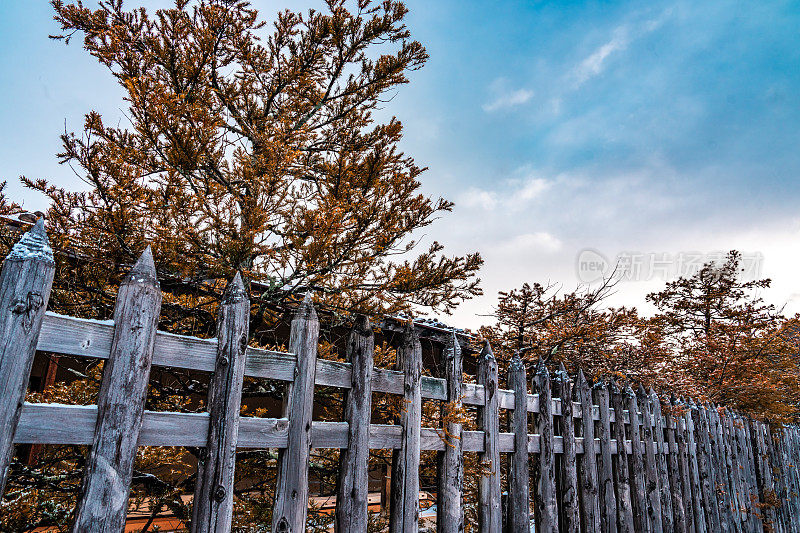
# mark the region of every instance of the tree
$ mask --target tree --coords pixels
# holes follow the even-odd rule
[[[650,294],[646,298],[657,307],[668,338],[675,349],[671,365],[685,377],[690,393],[745,411],[757,417],[769,417],[784,421],[797,417],[800,404],[800,368],[797,363],[797,318],[787,321],[775,306],[764,302],[758,291],[769,288],[771,281],[767,279],[745,281],[741,279],[741,253],[732,250],[722,263],[707,262],[696,274],[668,283],[663,291]]]
[[[306,290],[314,290],[322,304],[373,313],[407,311],[416,306],[449,311],[461,301],[481,293],[475,276],[482,262],[478,253],[455,257],[441,256],[443,246],[436,242],[414,257],[419,242],[411,236],[454,206],[443,198],[433,199],[419,193],[421,168],[398,148],[403,127],[396,117],[379,124],[373,114],[395,89],[408,82],[408,74],[424,65],[429,55],[403,24],[408,9],[400,2],[359,0],[351,9],[344,0],[326,0],[326,11],[279,12],[270,34],[258,12],[244,0],[176,0],[175,7],[150,14],[143,9],[124,10],[122,0],[102,0],[97,9],[52,0],[63,33],[55,38],[67,41],[82,34],[84,48],[111,72],[125,92],[127,125],[108,126],[97,111],[87,113],[82,134],[62,134],[63,151],[59,155],[89,187],[86,192],[71,192],[43,181],[23,178],[26,185],[47,194],[53,201],[47,215],[56,248],[103,268],[88,275],[89,299],[105,294],[123,265],[132,261],[145,244],[152,244],[160,273],[179,294],[191,290],[197,298],[174,299],[167,308],[186,319],[207,315],[201,296],[216,295],[238,269],[250,282],[256,322]]]

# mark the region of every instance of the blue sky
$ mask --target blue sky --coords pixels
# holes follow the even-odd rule
[[[709,253],[736,248],[761,257],[761,273],[774,279],[774,288],[765,295],[790,312],[800,311],[800,212],[800,15],[800,3],[775,1],[743,2],[728,0],[631,2],[411,1],[408,26],[432,56],[427,66],[387,104],[383,114],[398,116],[406,126],[404,149],[430,170],[423,176],[424,191],[456,201],[455,211],[426,231],[426,238],[442,240],[454,253],[479,249],[487,260],[483,275],[486,296],[463,306],[451,321],[471,327],[484,321],[498,291],[529,281],[551,281],[571,289],[579,282],[575,260],[582,249],[595,248],[610,260],[622,252],[651,253],[674,259],[686,252]],[[121,93],[108,74],[74,44],[67,47],[46,38],[56,31],[47,2],[0,2],[0,129],[0,179],[9,180],[9,195],[32,209],[44,207],[44,200],[18,187],[16,176],[44,177],[75,188],[82,184],[55,159],[60,131],[80,129],[83,113],[93,108],[111,117],[120,117]],[[611,303],[644,307],[643,295],[663,284],[663,274],[621,284]],[[266,15],[289,3],[254,2]],[[292,6],[316,5],[307,0]],[[149,7],[167,2],[142,2]]]

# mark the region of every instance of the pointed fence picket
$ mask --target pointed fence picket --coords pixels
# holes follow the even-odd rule
[[[335,527],[338,532],[356,533],[368,529],[367,485],[369,449],[394,450],[390,517],[391,532],[413,532],[419,529],[419,467],[421,450],[439,451],[437,530],[457,533],[465,530],[464,453],[477,452],[481,460],[477,526],[481,532],[586,532],[590,531],[715,533],[800,532],[800,432],[797,427],[757,422],[725,408],[673,398],[665,403],[655,393],[603,381],[592,384],[580,371],[573,381],[562,366],[551,377],[543,362],[531,370],[518,355],[509,366],[505,389],[499,387],[498,364],[487,342],[478,356],[476,383],[464,382],[461,341],[454,332],[439,336],[445,360],[445,379],[422,376],[422,352],[417,325],[407,323],[395,369],[373,368],[373,328],[365,317],[356,318],[347,346],[347,363],[316,358],[320,323],[308,296],[292,321],[289,354],[247,347],[249,300],[239,274],[228,286],[220,304],[217,339],[201,339],[157,331],[161,294],[149,249],[144,252],[120,287],[113,321],[92,321],[45,312],[55,267],[41,220],[15,246],[0,271],[0,354],[0,489],[6,484],[14,443],[90,445],[84,479],[72,531],[123,532],[136,446],[189,446],[205,448],[198,470],[191,525],[192,532],[231,531],[236,449],[278,448],[279,462],[272,532],[304,532],[308,507],[309,458],[312,448],[341,448]],[[106,360],[97,407],[24,403],[34,351]],[[144,409],[150,366],[178,368],[211,373],[207,413],[150,412]],[[284,419],[240,417],[242,383],[245,375],[287,382]],[[346,395],[343,422],[312,421],[315,385],[343,388]],[[370,424],[372,391],[402,396],[399,425]],[[421,399],[441,401],[444,428],[422,427]],[[470,406],[477,409],[476,430],[466,430],[460,422]],[[501,454],[509,454],[508,484],[503,486]],[[500,431],[501,409],[508,411],[508,434]],[[528,413],[534,413],[533,433],[529,432]],[[528,391],[526,370],[535,371]],[[505,518],[502,507],[504,488],[507,494]]]

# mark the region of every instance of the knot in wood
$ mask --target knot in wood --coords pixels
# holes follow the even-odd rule
[[[222,367],[227,367],[229,363],[228,357],[222,356],[218,358],[218,364]]]
[[[217,502],[220,502],[224,500],[226,495],[226,491],[224,487],[220,485],[218,486],[217,486],[214,493],[214,497]]]
[[[292,530],[291,529],[286,518],[282,517],[278,523],[276,529],[276,533],[288,533]]]

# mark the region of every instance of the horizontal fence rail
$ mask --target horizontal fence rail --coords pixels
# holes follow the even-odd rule
[[[423,376],[420,339],[413,321],[405,324],[395,369],[373,368],[373,331],[364,317],[357,320],[347,344],[347,363],[316,358],[320,323],[308,296],[292,321],[288,353],[247,347],[249,300],[238,274],[223,294],[217,339],[202,339],[156,331],[160,291],[148,250],[126,279],[113,321],[95,321],[45,312],[54,266],[41,222],[20,243],[28,248],[6,258],[0,281],[0,321],[9,324],[0,355],[0,374],[10,385],[0,389],[0,454],[3,490],[13,443],[85,445],[91,447],[73,531],[123,531],[131,468],[137,446],[185,446],[206,448],[199,465],[191,526],[193,533],[231,530],[235,449],[269,448],[278,449],[277,487],[271,532],[303,532],[308,508],[309,455],[312,448],[343,449],[335,525],[340,533],[364,531],[367,513],[368,450],[393,450],[389,522],[391,533],[419,529],[419,468],[421,451],[438,451],[438,532],[464,531],[464,477],[478,476],[477,528],[484,533],[545,531],[592,532],[761,532],[800,533],[800,434],[798,427],[769,425],[723,408],[606,382],[590,383],[581,372],[573,380],[562,367],[551,374],[542,361],[533,369],[516,356],[509,366],[505,389],[500,387],[497,362],[487,342],[478,356],[476,383],[464,383],[460,342],[455,335],[441,337],[445,379]],[[106,360],[97,405],[40,404],[23,402],[35,351]],[[209,411],[204,413],[158,412],[143,410],[150,365],[210,373]],[[287,392],[282,419],[239,416],[243,376],[286,382]],[[346,394],[344,422],[312,421],[314,386],[338,387]],[[403,396],[403,408],[397,425],[370,424],[372,392]],[[421,427],[421,400],[439,401],[444,428]],[[479,475],[465,470],[464,453],[477,452],[482,466]],[[474,417],[476,430],[465,430],[460,419],[448,418],[455,411]],[[507,459],[507,498],[500,487]],[[101,503],[108,497],[116,499],[113,509]]]

